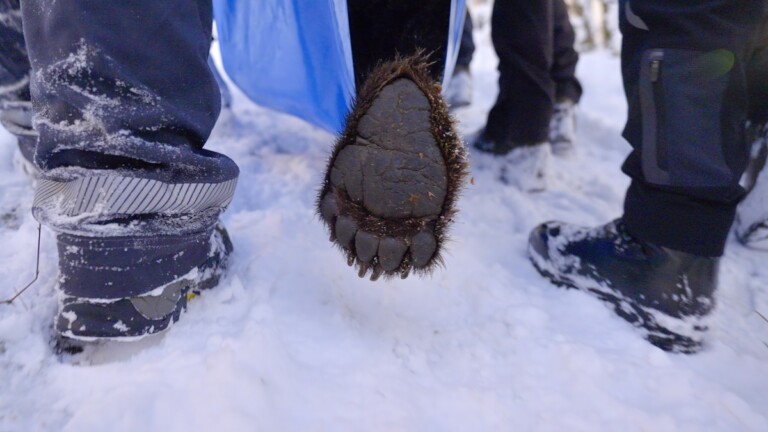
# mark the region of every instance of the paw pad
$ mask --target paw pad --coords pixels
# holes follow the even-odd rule
[[[431,270],[440,260],[440,251],[447,226],[455,212],[454,203],[467,171],[465,151],[442,99],[439,86],[430,80],[423,58],[413,57],[382,65],[370,75],[358,95],[356,104],[348,118],[345,130],[339,139],[330,161],[318,203],[318,212],[331,232],[331,239],[346,253],[349,265],[356,265],[360,276],[364,277],[370,269],[372,281],[383,275],[407,277],[412,269],[425,272]]]

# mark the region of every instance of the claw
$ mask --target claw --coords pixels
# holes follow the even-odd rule
[[[358,275],[360,278],[364,278],[369,268],[369,264],[365,262],[359,262],[359,268]]]
[[[354,255],[350,253],[347,257],[347,262],[348,266],[352,267],[354,265],[355,261],[355,257]]]
[[[412,268],[410,264],[406,263],[401,271],[400,277],[402,278],[400,279],[406,279],[409,275]]]
[[[384,272],[384,271],[380,264],[377,263],[373,268],[370,278],[371,281],[375,281],[379,279],[380,277]]]

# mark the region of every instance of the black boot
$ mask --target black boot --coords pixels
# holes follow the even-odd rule
[[[703,333],[706,329],[703,320],[714,308],[713,294],[716,289],[719,259],[703,257],[672,250],[634,238],[627,232],[621,218],[600,227],[588,229],[556,222],[543,223],[532,232],[529,241],[529,256],[537,270],[556,285],[583,290],[612,305],[618,315],[643,331],[647,340],[666,351],[692,353],[700,350]]]

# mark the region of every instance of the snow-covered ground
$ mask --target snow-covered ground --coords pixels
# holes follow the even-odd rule
[[[13,306],[0,306],[0,431],[503,431],[768,431],[768,325],[754,310],[768,314],[768,254],[747,250],[731,239],[724,259],[718,302],[706,349],[696,356],[670,355],[645,342],[632,328],[594,298],[550,286],[530,265],[525,254],[527,234],[537,223],[554,218],[595,226],[620,215],[623,193],[628,183],[619,168],[630,147],[619,137],[625,111],[617,59],[606,52],[584,54],[578,72],[586,90],[579,114],[579,152],[570,160],[554,160],[552,186],[544,193],[527,194],[500,184],[473,153],[473,183],[464,191],[445,266],[430,278],[371,282],[359,278],[330,243],[312,205],[334,137],[298,120],[254,106],[237,93],[234,112],[223,114],[209,146],[234,158],[242,170],[236,198],[224,219],[236,246],[230,273],[220,286],[191,304],[185,316],[167,334],[128,344],[111,343],[76,361],[56,358],[49,344],[51,320],[55,310],[56,250],[52,234],[43,231],[40,281]],[[33,189],[13,163],[14,141],[6,132],[0,132],[0,298],[33,278],[37,224],[29,213]],[[456,113],[466,136],[480,128],[495,97],[495,61],[486,25],[475,32],[479,48],[472,66],[475,104]]]

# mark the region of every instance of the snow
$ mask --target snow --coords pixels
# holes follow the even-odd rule
[[[627,180],[619,168],[630,147],[619,137],[625,111],[617,58],[605,51],[583,55],[578,72],[586,91],[579,110],[577,155],[567,160],[555,158],[549,190],[529,195],[497,182],[493,164],[472,154],[474,183],[464,191],[445,266],[430,278],[371,282],[358,278],[332,246],[314,212],[314,198],[334,137],[293,118],[256,107],[235,91],[234,113],[224,113],[208,146],[234,158],[242,170],[236,197],[223,219],[236,245],[231,270],[220,286],[193,301],[184,317],[165,334],[129,343],[107,343],[81,358],[58,359],[49,346],[51,319],[57,307],[55,239],[43,229],[40,280],[12,306],[0,306],[0,431],[362,431],[768,431],[768,324],[755,311],[768,315],[768,254],[743,248],[730,238],[705,351],[695,356],[667,354],[644,341],[637,332],[593,297],[551,286],[532,268],[525,253],[527,234],[539,223],[553,218],[593,226],[619,216]],[[14,141],[9,134],[0,131],[0,211],[18,221],[0,227],[1,298],[33,278],[38,225],[28,212],[32,199],[30,183],[13,163]],[[481,127],[495,96],[495,60],[486,26],[477,30],[478,51],[473,66],[474,104],[457,112],[462,133],[470,135]]]

